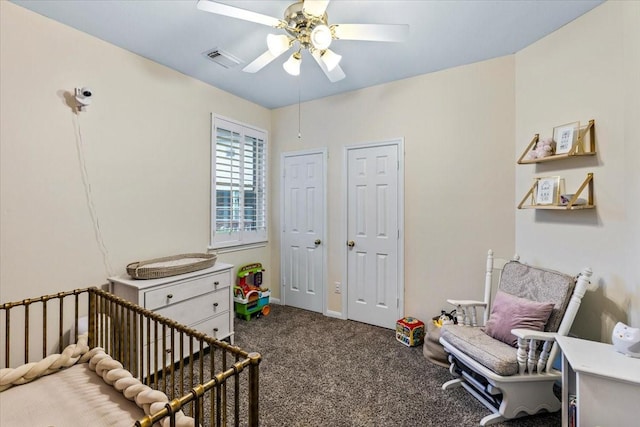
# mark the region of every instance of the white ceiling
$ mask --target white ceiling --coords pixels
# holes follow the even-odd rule
[[[283,55],[255,74],[245,73],[241,69],[265,51],[267,33],[285,33],[263,25],[200,11],[196,8],[197,0],[63,0],[31,1],[11,0],[17,4],[236,95],[268,108],[275,108],[297,103],[299,99],[306,101],[470,63],[515,53],[580,16],[600,4],[603,0],[413,0],[409,1],[361,0],[332,0],[327,9],[329,24],[349,23],[410,24],[410,34],[407,42],[397,43],[336,40],[330,47],[343,58],[340,64],[347,78],[335,83],[330,83],[308,52],[304,52],[300,77],[292,77],[281,67],[289,54]],[[284,11],[294,0],[224,0],[220,2],[282,19]],[[216,46],[242,60],[241,66],[226,69],[202,55]]]

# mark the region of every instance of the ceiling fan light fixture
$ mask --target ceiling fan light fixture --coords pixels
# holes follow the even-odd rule
[[[294,52],[284,64],[283,62],[283,67],[287,73],[293,76],[298,76],[300,73],[301,60],[301,56],[300,52]]]
[[[328,49],[327,49],[321,54],[321,59],[324,63],[328,71],[332,71],[338,65],[341,60],[342,56]]]
[[[409,33],[409,25],[393,24],[330,24],[326,10],[331,0],[296,0],[285,9],[283,20],[226,4],[216,0],[197,0],[197,8],[211,13],[261,24],[285,31],[286,35],[271,34],[267,36],[268,50],[243,68],[244,72],[255,73],[297,45],[296,50],[282,66],[289,75],[298,76],[301,71],[301,52],[306,49],[331,82],[338,82],[346,77],[340,65],[341,56],[329,50],[333,40],[355,40],[389,42],[401,42],[407,40]]]
[[[268,34],[267,39],[267,45],[269,50],[274,56],[278,56],[288,50],[290,46],[290,38],[286,35],[282,35]]]
[[[332,36],[330,28],[324,24],[319,24],[314,26],[313,30],[311,32],[310,37],[311,43],[315,49],[322,50],[327,49],[330,45],[332,41]]]

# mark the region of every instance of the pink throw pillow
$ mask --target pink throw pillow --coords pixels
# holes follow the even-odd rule
[[[543,331],[554,307],[554,303],[545,303],[537,302],[518,297],[498,290],[494,301],[490,317],[485,325],[484,332],[492,337],[515,347],[517,346],[517,337],[512,334],[510,330],[519,328]]]

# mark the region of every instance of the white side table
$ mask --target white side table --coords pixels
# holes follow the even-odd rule
[[[569,395],[576,395],[577,417],[575,426],[593,427],[597,426],[606,427],[638,425],[640,417],[640,359],[628,357],[615,351],[613,345],[569,337],[559,336],[557,341],[562,352],[562,427],[569,427]]]

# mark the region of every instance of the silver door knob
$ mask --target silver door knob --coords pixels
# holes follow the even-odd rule
[[[316,239],[314,242],[314,243],[316,246],[321,244],[321,240],[320,239]]]
[[[347,246],[350,248],[353,248],[355,246],[355,242],[352,240],[351,240],[347,242]]]

